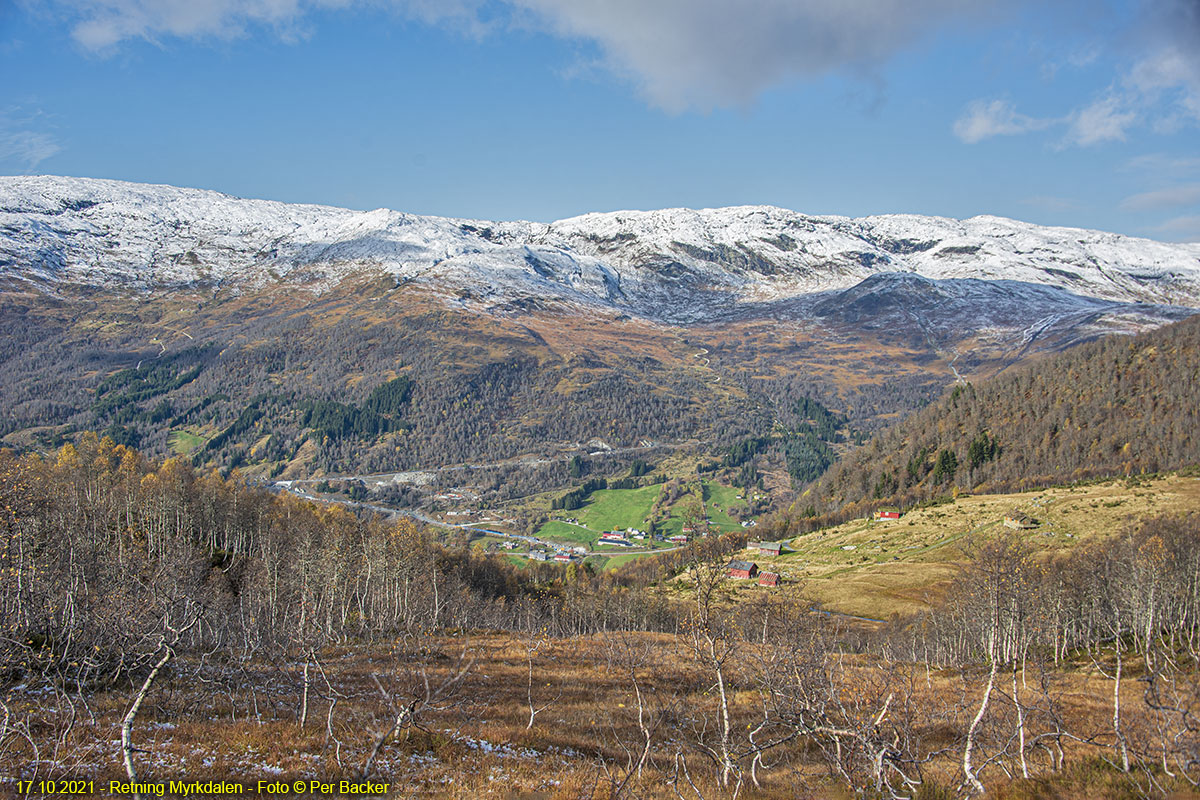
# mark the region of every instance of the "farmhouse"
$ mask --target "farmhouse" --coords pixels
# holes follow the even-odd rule
[[[758,550],[760,555],[766,555],[777,556],[781,554],[782,548],[782,542],[758,542],[755,546]]]
[[[775,587],[779,585],[779,576],[777,573],[769,572],[762,572],[759,577],[758,585],[763,586]]]
[[[537,550],[529,552],[528,558],[531,560],[543,562],[547,560],[547,555],[544,551]]]
[[[561,552],[554,555],[554,560],[557,562],[571,562],[571,555],[568,553]]]
[[[876,511],[875,516],[875,520],[889,520],[900,519],[902,515],[901,510],[894,508],[882,508]]]
[[[682,534],[674,535],[669,537],[668,541],[675,544],[686,544],[688,541],[688,536]]]
[[[1021,530],[1024,529],[1030,529],[1038,527],[1038,522],[1031,517],[1019,511],[1015,510],[1005,515],[1003,522],[1004,526],[1009,528]]]
[[[734,560],[729,563],[728,568],[728,576],[737,579],[753,579],[758,573],[758,568],[755,563],[746,561]]]

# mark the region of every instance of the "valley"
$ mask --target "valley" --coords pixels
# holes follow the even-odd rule
[[[1193,245],[1171,245],[989,218],[958,221],[902,215],[858,220],[809,216],[763,207],[593,215],[552,224],[496,223],[269,203],[186,189],[61,178],[0,179],[0,322],[3,326],[0,439],[11,445],[53,448],[80,430],[96,429],[160,457],[175,452],[200,463],[283,480],[408,471],[520,459],[567,459],[597,439],[619,454],[650,440],[673,451],[707,441],[718,447],[794,424],[789,406],[807,397],[846,416],[851,427],[870,433],[929,402],[955,381],[976,381],[1107,334],[1138,332],[1189,316],[1200,303],[1200,258]],[[356,406],[386,382],[403,378],[407,393],[384,415]],[[561,474],[549,464],[527,489],[566,487]]]
[[[480,221],[247,200],[189,189],[71,178],[0,178],[0,611],[3,690],[0,750],[22,780],[230,780],[261,794],[260,781],[387,782],[391,796],[578,800],[829,797],[899,800],[1195,797],[1200,759],[1200,438],[1200,247],[983,217],[817,217],[766,206],[596,214],[550,223]]]

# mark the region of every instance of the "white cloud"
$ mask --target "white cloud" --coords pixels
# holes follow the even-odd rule
[[[1141,27],[1138,45],[1142,54],[1117,79],[1106,96],[1074,114],[1068,140],[1085,145],[1127,138],[1128,131],[1137,126],[1146,126],[1159,133],[1171,134],[1200,122],[1200,4],[1193,0],[1149,0]]]
[[[997,135],[1011,135],[1066,124],[1066,130],[1058,145],[1092,146],[1115,141],[1127,141],[1135,130],[1149,130],[1170,135],[1200,122],[1200,3],[1196,0],[1142,0],[1140,17],[1123,43],[1133,48],[1133,55],[1122,68],[1116,71],[1108,88],[1089,103],[1077,107],[1056,119],[1034,119],[1017,113],[1006,101],[975,101],[952,127],[959,138],[972,143]],[[1083,68],[1097,62],[1095,48],[1085,57],[1064,61]],[[1044,73],[1052,78],[1061,62],[1053,61]]]
[[[969,104],[964,114],[953,124],[953,132],[958,138],[967,143],[976,143],[985,139],[1001,135],[1015,135],[1042,129],[1054,124],[1054,120],[1034,118],[1017,112],[1009,102],[1001,100],[984,101],[976,100]]]
[[[1138,122],[1139,116],[1120,96],[1110,95],[1099,100],[1084,108],[1073,113],[1067,137],[1068,142],[1084,146],[1110,141],[1125,141],[1128,129]]]
[[[1200,122],[1200,4],[1193,0],[1156,0],[1151,6],[1144,36],[1146,55],[1133,66],[1125,80],[1127,85],[1147,99],[1161,103],[1174,104],[1176,112],[1190,118],[1190,122]]]
[[[31,171],[44,161],[61,152],[62,148],[49,133],[37,129],[36,122],[41,113],[29,114],[23,113],[20,108],[11,108],[0,111],[0,163],[17,163],[22,171]]]
[[[1141,193],[1125,198],[1121,204],[1122,209],[1138,211],[1180,207],[1200,204],[1200,183],[1170,187]]]
[[[1152,54],[1136,63],[1124,81],[1135,95],[1147,102],[1168,109],[1160,120],[1159,127],[1169,131],[1185,124],[1200,121],[1200,54],[1186,54],[1176,47],[1169,47]]]

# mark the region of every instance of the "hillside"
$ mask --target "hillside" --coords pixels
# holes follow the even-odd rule
[[[979,383],[960,383],[934,403],[883,432],[849,454],[806,492],[784,524],[795,529],[862,515],[876,506],[906,506],[931,498],[963,492],[999,492],[1108,475],[1130,475],[1174,469],[1200,462],[1200,440],[1194,435],[1200,420],[1200,409],[1195,402],[1200,371],[1200,320],[1191,319],[1131,338],[1106,338]]]
[[[795,429],[797,404],[813,401],[845,418],[848,430],[875,430],[932,400],[959,376],[976,379],[1107,334],[1135,332],[1187,317],[1200,305],[1198,248],[984,217],[962,221],[901,215],[853,220],[760,207],[595,214],[549,224],[458,220],[239,199],[212,192],[80,178],[0,178],[0,437],[7,445],[48,449],[92,429],[158,456],[184,454],[198,464],[241,469],[262,479],[340,477],[454,467],[491,469],[485,488],[508,497],[570,486],[568,459],[608,453],[604,474],[623,473],[631,459],[683,451],[710,455],[743,441]],[[503,478],[497,473],[518,460],[523,469]],[[776,455],[778,483],[789,480]]]
[[[833,612],[884,620],[896,615],[907,617],[939,605],[950,582],[958,576],[982,543],[1006,531],[1003,518],[1014,513],[1027,515],[1033,527],[1022,531],[1032,551],[1042,560],[1065,556],[1082,545],[1093,544],[1157,516],[1200,514],[1200,474],[1193,470],[1184,475],[1173,474],[1149,479],[1124,479],[1021,492],[963,496],[945,503],[913,509],[897,519],[858,518],[789,539],[781,556],[764,556],[751,546],[735,556],[753,561],[764,571],[775,571],[785,578],[781,592],[801,594]],[[758,594],[775,591],[747,584],[738,587],[742,603]]]

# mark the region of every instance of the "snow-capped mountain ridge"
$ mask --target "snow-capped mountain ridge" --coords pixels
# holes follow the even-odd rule
[[[861,218],[807,215],[769,206],[594,213],[550,223],[497,222],[412,215],[385,209],[367,211],[243,199],[209,191],[78,178],[0,177],[0,275],[49,288],[61,283],[152,290],[201,285],[255,288],[281,280],[322,290],[354,270],[379,270],[456,297],[464,292],[497,301],[525,296],[548,297],[604,306],[671,320],[702,320],[757,305],[846,290],[877,274],[910,273],[931,280],[1011,281],[1057,288],[1084,298],[1200,307],[1200,244],[1170,244],[1088,230],[1042,227],[989,215],[963,220],[900,214]]]

